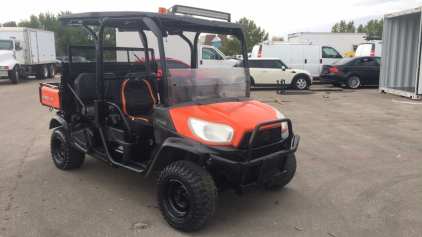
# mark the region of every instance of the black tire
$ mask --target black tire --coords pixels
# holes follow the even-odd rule
[[[58,128],[53,131],[51,138],[51,145],[50,143],[51,149],[52,157],[55,164],[59,169],[66,170],[74,169],[80,167],[83,163],[85,158],[85,154],[67,145],[67,140],[65,135],[66,131],[62,128]]]
[[[14,66],[14,68],[12,70],[8,71],[8,76],[12,83],[13,84],[18,84],[19,82],[19,77],[20,71],[19,73],[19,68],[18,66]]]
[[[331,84],[336,87],[340,87],[343,85],[341,84],[343,83],[335,82]]]
[[[250,81],[251,85],[251,86],[255,86],[255,81],[253,77],[252,76],[250,77],[251,83]]]
[[[309,80],[305,77],[303,76],[299,76],[293,80],[292,84],[294,89],[300,90],[304,90],[308,88],[310,86],[309,84]]]
[[[36,79],[46,79],[48,76],[48,69],[47,65],[41,65],[37,67]]]
[[[281,179],[273,181],[271,186],[264,187],[269,190],[275,190],[281,188],[285,186],[292,180],[294,176],[296,171],[297,163],[296,158],[294,154],[291,154],[286,157],[285,164],[283,163],[285,162],[280,161],[277,168],[279,173],[286,169],[287,175],[283,176],[282,177]]]
[[[361,80],[359,76],[353,75],[349,77],[348,78],[346,81],[346,87],[350,89],[357,89],[361,84]]]
[[[171,164],[164,168],[159,177],[157,183],[157,197],[160,210],[164,218],[170,226],[176,229],[187,232],[196,230],[204,226],[213,216],[216,210],[218,201],[218,195],[217,190],[211,177],[205,169],[192,162],[186,161],[179,161]]]
[[[48,64],[48,78],[54,78],[56,74],[56,69],[54,64],[50,64],[49,66]]]

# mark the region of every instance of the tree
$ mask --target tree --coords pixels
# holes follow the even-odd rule
[[[339,25],[338,30],[340,33],[345,33],[347,29],[347,25],[345,21],[343,20],[341,20]]]
[[[339,33],[339,29],[338,31],[339,27],[339,24],[337,23],[335,23],[332,28],[331,32],[334,33]]]
[[[346,30],[347,33],[354,33],[356,32],[356,28],[354,24],[354,21],[350,21],[347,25]]]
[[[271,39],[271,41],[284,41],[284,37],[273,36]]]
[[[3,23],[3,27],[17,27],[17,25],[15,21],[10,21]]]
[[[38,17],[32,14],[30,17],[29,21],[25,19],[26,20],[21,20],[18,24],[19,27],[26,27],[30,28],[39,29],[39,24]]]
[[[238,23],[248,25],[249,28],[245,29],[243,29],[243,31],[245,35],[247,43],[247,48],[248,52],[251,52],[254,45],[262,42],[268,40],[269,36],[269,34],[265,32],[265,30],[260,27],[257,27],[257,26],[253,20],[250,20],[244,17],[237,21],[235,22]],[[241,44],[240,44],[239,40],[234,37],[228,37],[225,41],[225,46],[219,49],[225,54],[228,55],[232,55],[241,54],[242,50]]]
[[[379,20],[372,20],[368,21],[366,25],[364,27],[361,23],[357,29],[356,29],[354,25],[354,21],[350,21],[347,25],[343,20],[339,23],[335,23],[332,28],[331,32],[334,33],[342,32],[355,33],[353,32],[360,33],[366,33],[368,37],[382,37],[383,27],[383,19]]]
[[[364,27],[361,23],[357,29],[357,33],[366,33],[366,32]]]

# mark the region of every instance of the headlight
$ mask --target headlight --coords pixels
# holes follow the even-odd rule
[[[285,118],[285,117],[282,113],[277,110],[273,108],[276,113],[277,118],[280,119]],[[282,125],[282,132],[285,133],[283,132],[287,131],[288,126],[287,122],[283,122],[281,123]]]
[[[214,123],[190,117],[188,120],[188,125],[192,133],[197,137],[205,141],[215,143],[227,143],[231,142],[233,138],[234,132],[233,128],[228,125],[224,124]]]

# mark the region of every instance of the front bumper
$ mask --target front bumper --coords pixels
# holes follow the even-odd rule
[[[0,77],[8,77],[8,71],[6,70],[0,70]]]
[[[279,180],[283,175],[287,175],[287,171],[278,172],[274,172],[278,169],[277,166],[281,159],[286,158],[288,155],[296,152],[299,144],[300,136],[293,134],[292,125],[290,119],[285,118],[261,123],[256,126],[249,141],[248,148],[244,153],[245,160],[241,161],[236,161],[214,154],[210,154],[208,162],[212,164],[215,164],[236,169],[241,171],[241,175],[237,183],[236,192],[239,195],[243,195],[253,191],[259,188],[263,188],[271,179]],[[280,123],[287,122],[289,135],[288,138],[263,147],[258,147],[254,148],[253,146],[256,140],[259,129],[264,126]],[[246,182],[251,167],[259,167],[259,173],[258,177],[254,177],[254,182]],[[277,150],[274,152],[270,152],[263,156],[257,156],[261,151],[266,149],[270,150],[275,147]]]

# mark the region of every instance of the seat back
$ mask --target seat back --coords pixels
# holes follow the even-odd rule
[[[150,80],[143,78],[145,79],[127,79],[123,80],[115,85],[113,89],[113,97],[114,103],[118,105],[122,109],[126,116],[131,117],[135,117],[141,115],[147,114],[152,112],[155,104],[158,102],[157,93],[157,86],[155,80]]]
[[[80,99],[85,103],[86,101],[89,105],[90,104],[94,103],[92,102],[97,99],[96,88],[96,74],[94,73],[81,73],[75,80],[74,84],[74,88],[75,92]],[[112,89],[116,83],[116,81],[114,80],[106,80],[108,81],[104,81],[104,98],[107,99],[112,100],[113,97],[112,93]],[[104,73],[104,78],[109,78],[114,77],[114,73]]]

